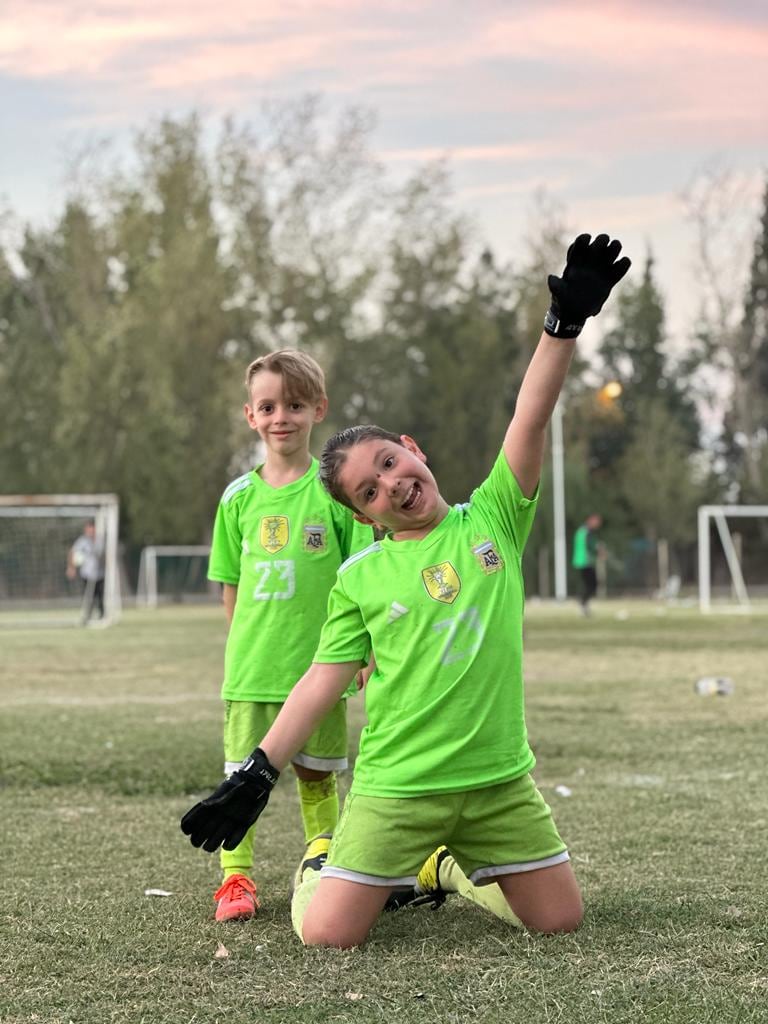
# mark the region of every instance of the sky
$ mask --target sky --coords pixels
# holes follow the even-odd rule
[[[756,223],[768,166],[768,4],[763,0],[645,0],[641,3],[567,0],[224,0],[218,3],[175,0],[2,0],[0,7],[0,115],[4,142],[0,168],[0,198],[21,220],[49,224],[62,207],[67,156],[100,137],[128,145],[134,131],[152,118],[198,110],[215,119],[227,113],[257,124],[266,103],[320,94],[331,111],[359,105],[376,113],[373,148],[394,174],[404,174],[425,160],[444,157],[451,168],[456,207],[476,220],[478,234],[503,261],[521,259],[525,238],[535,232],[533,196],[542,189],[561,206],[572,231],[606,232],[620,239],[638,267],[651,249],[673,344],[681,348],[696,316],[702,289],[695,270],[694,234],[681,196],[699,181],[727,172],[732,187],[734,223],[740,221],[742,235],[725,235],[724,270],[738,286],[749,259],[748,230]]]

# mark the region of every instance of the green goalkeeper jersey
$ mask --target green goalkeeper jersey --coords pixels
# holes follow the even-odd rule
[[[222,698],[229,700],[281,703],[309,666],[326,613],[328,596],[340,564],[353,552],[372,542],[372,530],[355,522],[351,511],[330,498],[318,478],[318,463],[315,458],[304,476],[285,486],[275,489],[264,482],[256,469],[234,480],[226,489],[218,506],[208,570],[208,579],[238,586],[237,598],[226,647]]]
[[[313,660],[324,664],[365,658],[371,644],[377,665],[365,691],[368,722],[362,734],[351,792],[380,797],[404,797],[485,787],[519,777],[533,768],[534,758],[528,743],[523,704],[522,656],[523,582],[520,559],[535,514],[536,498],[528,499],[522,494],[502,451],[487,479],[473,494],[469,503],[452,507],[440,524],[421,540],[375,542],[341,566],[329,602],[329,615]]]
[[[595,567],[596,562],[598,542],[596,533],[585,524],[583,524],[575,531],[572,558],[572,566],[578,569]]]

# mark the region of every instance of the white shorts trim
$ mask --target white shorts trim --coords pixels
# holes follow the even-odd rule
[[[320,872],[320,877],[333,877],[366,885],[373,886],[406,889],[414,887],[417,881],[416,875],[389,878],[362,873],[331,865],[324,865]]]
[[[470,881],[477,886],[482,880],[492,879],[504,875],[522,873],[550,867],[570,860],[569,851],[565,850],[560,853],[540,860],[506,865],[481,868],[473,872],[469,877]]]
[[[330,772],[344,770],[348,767],[348,760],[346,757],[340,758],[324,758],[314,757],[300,752],[292,758],[292,763],[311,769]]]
[[[319,758],[299,753],[292,760],[292,764],[298,764],[304,767],[320,771],[325,771],[329,772],[345,770],[348,766],[348,762],[347,758],[328,759]],[[229,778],[233,772],[240,768],[242,761],[226,761],[224,767],[224,772],[225,778]]]

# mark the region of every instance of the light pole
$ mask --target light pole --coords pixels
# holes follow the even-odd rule
[[[554,559],[555,593],[556,600],[563,601],[567,599],[567,555],[565,501],[563,428],[563,401],[558,400],[552,413],[551,424],[553,503]],[[605,406],[611,406],[622,393],[622,386],[619,381],[613,380],[608,382],[597,391],[595,396],[598,402]]]

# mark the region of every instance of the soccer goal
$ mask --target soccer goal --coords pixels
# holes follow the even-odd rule
[[[728,524],[728,519],[741,518],[768,518],[768,506],[708,505],[698,508],[698,559],[699,581],[699,605],[702,612],[712,611],[713,589],[713,557],[711,524],[714,522],[724,555],[729,584],[726,589],[727,602],[720,606],[725,610],[749,610],[752,605],[742,569],[743,559],[740,534],[732,534]]]
[[[119,502],[115,494],[0,495],[0,626],[106,626],[118,621],[121,609],[118,557]],[[86,532],[91,533],[90,548],[99,564],[98,570],[87,572],[83,567],[84,557],[71,554],[75,542]]]
[[[136,598],[137,605],[156,609],[160,603],[200,601],[213,601],[219,599],[218,587],[207,580],[207,570],[210,547],[201,545],[164,545],[145,547],[141,552]]]

